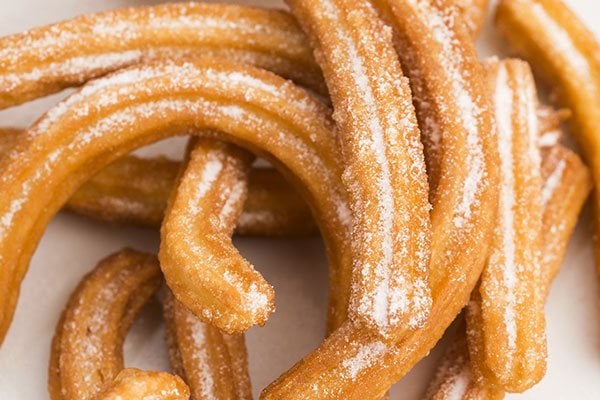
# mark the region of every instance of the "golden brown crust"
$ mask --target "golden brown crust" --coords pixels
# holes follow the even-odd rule
[[[494,103],[498,133],[498,146],[500,153],[500,196],[498,216],[491,250],[480,280],[479,287],[473,294],[468,308],[467,317],[471,355],[474,371],[492,387],[509,392],[522,392],[536,383],[545,375],[547,354],[546,345],[542,269],[542,196],[541,157],[538,145],[539,135],[537,92],[531,71],[526,62],[511,59],[502,61],[492,60],[486,62],[487,78]]]
[[[498,29],[514,51],[520,56],[531,63],[534,70],[555,93],[555,97],[559,104],[572,112],[570,123],[574,136],[581,148],[584,158],[590,166],[595,184],[600,184],[600,135],[598,135],[598,122],[600,118],[600,46],[594,35],[568,7],[561,0],[503,0],[499,3],[496,19]],[[600,232],[600,197],[594,197],[596,233]],[[596,258],[600,261],[600,246],[596,245]]]
[[[232,244],[232,233],[243,208],[247,191],[248,175],[254,156],[233,145],[208,139],[199,139],[192,142],[167,208],[161,229],[160,262],[167,283],[178,300],[205,322],[230,333],[242,332],[255,325],[263,325],[274,310],[274,290],[246,259],[242,257]]]
[[[4,224],[0,241],[0,251],[3,255],[0,270],[0,290],[3,308],[0,313],[0,333],[4,334],[10,324],[21,281],[29,263],[29,259],[48,220],[81,184],[109,163],[139,147],[160,139],[184,133],[207,134],[202,128],[222,132],[219,137],[245,146],[268,158],[293,180],[311,205],[325,237],[332,266],[332,301],[334,310],[345,309],[351,259],[345,250],[349,245],[349,221],[332,123],[328,108],[298,87],[266,71],[224,60],[206,59],[190,62],[159,62],[122,71],[111,76],[91,83],[56,107],[19,139],[14,151],[0,160],[0,180],[5,187],[0,204]]]
[[[248,400],[252,398],[248,369],[246,348],[243,335],[228,335],[209,325],[203,323],[180,303],[168,292],[165,299],[164,312],[166,322],[171,364],[175,372],[184,378],[192,393],[192,399],[216,398],[226,400]]]
[[[90,80],[128,66],[164,57],[178,58],[202,55],[224,56],[229,59],[253,64],[294,80],[323,94],[324,88],[320,75],[304,36],[293,19],[286,12],[234,5],[189,2],[140,7],[133,7],[84,16],[0,39],[0,108],[6,108],[74,86],[80,85]]]
[[[72,295],[57,325],[52,345],[49,369],[49,390],[52,400],[82,400],[91,399],[123,369],[123,341],[130,326],[139,311],[159,288],[162,278],[156,257],[131,250],[125,249],[101,261],[95,269],[83,279]]]
[[[121,371],[114,380],[101,391],[93,400],[186,400],[190,399],[190,391],[181,378],[177,376],[165,372],[145,371],[133,368],[129,368]]]
[[[130,224],[146,227],[158,228],[163,220],[165,207],[182,163],[161,157],[151,159],[127,156],[117,160],[95,175],[78,189],[65,205],[65,209],[100,221],[118,224]],[[282,175],[272,168],[254,168],[250,171],[247,197],[243,212],[237,222],[235,234],[250,236],[304,236],[318,234],[318,229],[310,209],[302,197]],[[14,128],[0,128],[0,154],[4,154],[13,146],[16,139],[24,131]]]
[[[542,188],[542,195],[544,208],[543,217],[543,250],[542,293],[547,296],[553,279],[559,270],[565,255],[579,215],[592,189],[592,180],[589,170],[575,153],[560,145],[557,145],[543,151],[542,173],[544,184]],[[500,399],[504,397],[504,392],[494,389],[473,375],[464,326],[461,326],[438,368],[437,377],[430,386],[426,399],[431,400],[459,399],[466,400],[489,399]],[[460,397],[456,397],[457,392],[464,391]]]

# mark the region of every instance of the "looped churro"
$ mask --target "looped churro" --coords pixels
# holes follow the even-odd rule
[[[230,59],[257,65],[304,84],[319,92],[324,92],[319,72],[303,35],[292,18],[285,12],[233,5],[188,2],[158,5],[150,7],[133,7],[85,16],[0,39],[0,108],[6,108],[74,86],[79,85],[110,72],[144,61],[165,57],[220,55]]]
[[[89,84],[53,109],[17,141],[14,149],[0,160],[0,181],[5,189],[0,194],[0,212],[2,224],[0,232],[0,290],[2,294],[0,314],[0,332],[3,336],[8,328],[17,298],[20,284],[38,240],[48,220],[80,185],[112,161],[145,144],[174,135],[187,133],[200,134],[204,128],[223,133],[219,137],[247,146],[273,161],[300,186],[311,204],[324,234],[332,266],[332,310],[346,310],[351,260],[345,249],[349,248],[349,214],[340,177],[336,144],[328,109],[304,91],[268,72],[223,60],[206,59],[192,62],[161,62],[122,71]]]
[[[180,377],[163,372],[145,371],[133,368],[129,368],[121,371],[113,381],[94,398],[94,400],[188,400],[190,397],[190,391]]]
[[[123,368],[123,354],[122,347],[125,336],[138,312],[160,287],[162,280],[158,260],[153,256],[126,249],[103,260],[89,275],[84,278],[72,295],[58,323],[52,345],[49,372],[49,390],[52,400],[80,400],[93,399],[100,390],[112,381]]]
[[[162,157],[149,159],[132,156],[126,156],[112,163],[81,186],[69,199],[64,207],[70,211],[102,221],[121,224],[133,224],[146,227],[160,227],[168,199],[182,163]],[[260,236],[301,236],[315,234],[318,230],[309,208],[298,192],[274,168],[254,168],[249,172],[248,193],[243,212],[237,220],[236,233],[243,235]],[[0,128],[0,156],[10,150],[21,130],[10,128]]]
[[[593,34],[561,0],[503,0],[499,3],[496,19],[497,26],[500,32],[519,56],[530,62],[535,71],[555,92],[555,97],[561,106],[568,108],[572,113],[570,121],[574,137],[579,144],[585,159],[590,165],[595,184],[600,184],[600,137],[597,126],[600,116],[600,45]],[[600,232],[600,197],[594,196],[596,233]],[[600,261],[600,245],[596,244],[596,259]]]
[[[252,266],[234,247],[231,238],[236,221],[241,213],[247,190],[247,178],[253,158],[250,154],[231,145],[204,138],[191,144],[190,151],[172,195],[161,230],[160,261],[166,281],[178,300],[203,320],[227,332],[242,332],[254,325],[263,325],[274,310],[274,290]]]
[[[474,334],[469,337],[472,361],[477,374],[482,375],[486,382],[493,387],[509,392],[522,392],[536,383],[544,376],[546,365],[546,344],[542,286],[542,227],[541,158],[538,145],[537,93],[528,63],[516,60],[496,61],[491,59],[486,66],[495,109],[498,131],[498,148],[500,152],[500,195],[498,219],[490,253],[481,277],[479,289],[474,292],[467,311],[468,332]]]
[[[167,292],[164,305],[164,313],[167,329],[167,337],[169,345],[169,354],[172,367],[177,374],[182,377],[190,388],[193,399],[213,398],[217,399],[252,400],[251,386],[248,370],[247,354],[243,335],[228,335],[212,326],[203,323],[173,297],[171,293]]]
[[[542,227],[543,237],[542,277],[539,290],[546,296],[565,256],[569,243],[580,213],[592,189],[592,179],[588,169],[577,155],[560,144],[544,151],[541,170],[544,182],[541,193],[544,210]],[[504,392],[493,388],[484,380],[479,379],[473,374],[464,327],[461,327],[439,366],[437,376],[430,386],[426,399],[436,400],[473,399],[500,399],[504,397]]]

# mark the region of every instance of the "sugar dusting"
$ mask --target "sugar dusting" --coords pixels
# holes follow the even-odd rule
[[[409,2],[423,14],[423,20],[429,24],[433,38],[441,48],[441,52],[437,56],[444,61],[445,69],[448,73],[452,92],[457,105],[461,112],[462,124],[467,133],[467,146],[468,152],[465,164],[470,167],[462,189],[462,197],[455,211],[454,224],[459,229],[466,227],[471,219],[471,212],[477,205],[477,198],[485,179],[485,164],[479,130],[480,117],[482,112],[470,92],[464,73],[464,61],[458,48],[460,43],[450,26],[450,22],[445,19],[453,17],[441,15],[439,11],[430,6],[428,2],[420,0],[409,0]]]
[[[505,67],[501,62],[498,67],[494,100],[498,131],[498,148],[500,155],[500,175],[501,179],[499,209],[498,215],[503,259],[501,270],[503,280],[502,284],[505,289],[505,295],[504,322],[506,329],[509,352],[506,356],[510,358],[512,353],[516,350],[517,329],[516,322],[516,300],[515,290],[517,283],[517,271],[516,258],[514,208],[516,203],[514,189],[515,185],[513,152],[512,145],[514,132],[512,127],[513,115],[513,93],[508,82],[508,75]]]
[[[550,36],[555,55],[560,58],[569,62],[563,63],[565,67],[574,69],[576,74],[583,74],[589,77],[593,76],[591,67],[585,56],[581,53],[573,42],[569,34],[549,15],[540,3],[532,2],[529,6],[534,14],[539,19],[539,23],[543,28],[546,34]]]
[[[354,380],[365,368],[370,367],[376,363],[380,357],[386,353],[387,349],[386,345],[379,341],[377,341],[360,347],[354,356],[343,361],[342,366],[345,370],[345,378]]]
[[[210,366],[209,361],[209,356],[207,348],[210,344],[207,342],[206,333],[207,326],[188,310],[184,310],[186,328],[189,329],[190,335],[192,342],[192,350],[188,352],[194,360],[196,368],[193,370],[198,373],[196,377],[200,384],[200,390],[202,395],[202,399],[211,400],[218,400],[219,397],[215,391],[215,381],[214,372]]]
[[[394,177],[406,169],[406,175],[417,179],[424,174],[422,149],[412,143],[398,143],[406,133],[411,134],[416,128],[415,122],[407,110],[412,110],[412,105],[399,104],[386,113],[384,126],[378,105],[378,96],[390,92],[389,85],[400,88],[407,83],[392,71],[379,78],[372,78],[359,51],[359,45],[374,51],[372,42],[388,41],[391,47],[391,32],[389,27],[382,25],[380,31],[369,31],[360,44],[355,43],[350,32],[345,32],[342,13],[334,1],[321,1],[319,13],[324,23],[337,24],[340,28],[333,32],[342,45],[340,50],[331,56],[338,60],[344,60],[347,74],[358,94],[347,99],[345,104],[340,104],[344,111],[337,113],[339,119],[355,117],[352,110],[365,109],[363,120],[352,122],[364,125],[365,132],[355,132],[356,149],[348,151],[358,151],[366,158],[374,160],[375,167],[376,203],[371,199],[361,198],[362,188],[360,173],[352,164],[344,173],[354,202],[355,230],[359,232],[362,241],[368,241],[371,246],[369,252],[377,255],[373,261],[369,261],[369,255],[363,254],[355,262],[355,270],[359,271],[362,280],[373,280],[367,291],[358,282],[353,289],[356,297],[356,311],[379,328],[381,333],[386,334],[403,319],[410,315],[408,323],[412,329],[419,326],[426,320],[430,303],[428,299],[428,285],[422,278],[408,274],[406,268],[396,265],[395,258],[408,257],[413,239],[411,233],[398,229],[397,222],[406,223],[417,214],[397,207],[394,191],[395,186]],[[377,13],[367,2],[351,10],[352,18],[370,18]],[[395,171],[391,170],[392,160],[387,158],[393,147],[408,152],[409,161],[399,161],[394,165]],[[426,269],[428,254],[424,251],[417,254],[420,259],[410,261],[419,265],[408,267],[422,272]],[[365,221],[364,208],[377,205],[376,218],[372,221]],[[396,244],[404,247],[394,255]],[[397,214],[408,214],[400,220]]]
[[[567,165],[565,159],[561,159],[552,172],[546,179],[542,188],[541,196],[542,204],[545,207],[554,195],[557,189],[560,185],[562,181],[565,170]]]

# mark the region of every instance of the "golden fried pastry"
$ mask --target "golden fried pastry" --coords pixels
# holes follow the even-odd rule
[[[504,392],[492,388],[476,380],[472,371],[467,340],[465,333],[466,326],[463,320],[457,328],[457,331],[452,341],[448,346],[439,364],[434,378],[431,382],[425,395],[423,400],[500,400],[504,398]]]
[[[205,324],[174,298],[172,294],[168,291],[165,299],[164,308],[171,364],[175,372],[184,379],[190,388],[193,400],[209,399],[234,400],[248,400],[252,399],[250,380],[248,370],[247,354],[243,335],[228,335],[210,325]]]
[[[473,38],[477,38],[485,21],[489,4],[489,0],[452,0],[456,5],[463,16],[464,21],[467,25],[467,27]]]
[[[334,0],[330,1],[290,0],[289,4],[314,45],[333,103],[345,169],[344,178],[353,217],[353,250],[354,265],[351,304],[348,313],[356,324],[369,328],[387,338],[401,336],[404,331],[419,328],[427,320],[431,299],[427,281],[428,273],[430,230],[427,180],[419,134],[407,80],[403,75],[391,42],[390,32],[367,1]]]
[[[170,199],[161,229],[160,262],[167,283],[177,299],[202,320],[229,333],[242,332],[255,325],[263,325],[274,310],[274,290],[245,258],[241,256],[232,243],[232,234],[246,198],[248,176],[254,156],[233,145],[209,139],[201,139],[192,141],[189,152]]]
[[[546,297],[565,255],[579,215],[592,188],[592,179],[588,169],[576,154],[561,145],[558,145],[543,151],[542,174],[544,182],[541,193],[544,211],[542,229],[543,235],[542,276],[540,289]],[[429,400],[443,400],[460,399],[465,400],[488,399],[500,399],[504,397],[504,392],[493,388],[484,381],[473,376],[464,327],[461,327],[441,362],[435,379],[432,383],[425,398]]]
[[[123,351],[122,347],[125,336],[135,317],[139,311],[160,287],[162,280],[158,260],[154,256],[125,249],[101,261],[95,269],[83,279],[71,297],[56,328],[56,332],[52,344],[49,372],[49,390],[52,400],[80,400],[93,399],[103,387],[111,382],[123,368]]]
[[[182,163],[159,157],[150,159],[127,156],[112,163],[80,187],[65,205],[65,209],[102,221],[121,224],[132,224],[147,227],[160,227],[168,199]],[[253,168],[250,173],[248,185],[248,193],[243,212],[237,221],[236,234],[254,236],[303,236],[315,234],[318,230],[309,207],[300,195],[281,174],[271,168]],[[10,128],[0,128],[0,155],[7,152],[12,146],[21,130]]]
[[[426,44],[436,43],[432,50],[404,47],[401,51],[427,58],[426,65],[441,66],[429,77],[440,85],[431,97],[456,97],[458,103],[450,116],[458,125],[441,141],[444,157],[438,164],[442,172],[432,214],[432,255],[430,265],[430,280],[433,296],[433,307],[426,325],[421,329],[391,343],[386,343],[376,336],[357,327],[345,326],[327,338],[321,346],[273,383],[263,392],[262,399],[295,399],[299,398],[330,399],[342,398],[349,399],[375,398],[382,395],[433,347],[466,303],[484,265],[486,249],[491,236],[497,204],[497,156],[492,128],[493,119],[481,68],[476,56],[471,39],[463,24],[457,23],[450,27],[443,24],[452,8],[444,2],[417,1],[410,13],[401,12],[387,13],[384,2],[377,2],[378,8],[390,20],[394,17],[394,28],[409,20],[408,26],[424,26],[422,33],[434,28],[443,35],[423,35]],[[311,3],[297,11],[294,0],[291,7],[295,14],[305,13],[310,9]],[[408,2],[395,2],[396,10],[405,9]],[[438,79],[437,73],[447,74],[451,70],[450,78]],[[443,64],[436,58],[444,54]],[[420,34],[413,34],[417,40]]]
[[[478,290],[473,293],[467,312],[468,331],[473,334],[469,339],[474,370],[491,386],[508,392],[522,392],[537,383],[545,374],[547,358],[544,310],[544,296],[542,292],[542,243],[541,157],[538,145],[539,130],[537,115],[538,104],[535,83],[528,64],[520,60],[490,61],[485,63],[495,110],[498,133],[498,148],[500,152],[500,197],[496,229],[487,262],[482,274]]]
[[[190,2],[166,4],[149,7],[133,7],[84,16],[0,39],[0,108],[5,108],[56,92],[68,87],[76,86],[112,71],[148,60],[165,57],[199,56],[216,55],[262,67],[294,80],[322,93],[324,89],[318,68],[302,33],[293,19],[286,12],[232,5]]]
[[[537,110],[537,114],[539,130],[539,135],[538,144],[540,148],[551,148],[560,143],[563,136],[563,132],[561,128],[561,124],[569,119],[571,114],[569,110],[565,109],[561,109],[557,110],[550,106],[544,105],[540,105]]]
[[[97,395],[93,400],[186,400],[190,399],[190,391],[180,377],[165,372],[145,371],[133,368],[129,368],[121,371],[116,378]]]
[[[274,162],[284,174],[290,176],[310,203],[324,235],[332,266],[331,315],[346,309],[352,259],[346,250],[350,245],[350,214],[347,207],[333,127],[328,108],[303,90],[273,74],[250,66],[209,58],[190,62],[159,62],[122,71],[89,84],[54,108],[17,141],[14,151],[0,160],[0,180],[4,189],[0,195],[0,253],[3,257],[0,261],[0,338],[4,335],[11,321],[21,281],[27,269],[31,255],[48,221],[80,185],[111,162],[139,147],[170,136],[185,134],[208,134],[205,129],[224,133],[211,134],[247,147]]]
[[[598,122],[600,118],[600,46],[593,33],[589,31],[573,12],[561,0],[502,0],[499,4],[496,19],[498,29],[518,55],[530,62],[535,71],[555,92],[555,97],[561,105],[571,110],[572,114],[570,121],[573,133],[583,152],[584,158],[590,165],[596,186],[600,183],[600,136],[598,132]],[[596,219],[596,231],[600,233],[600,197],[595,196]],[[600,260],[600,246],[596,245],[596,258]]]

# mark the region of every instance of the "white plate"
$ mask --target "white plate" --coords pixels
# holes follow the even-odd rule
[[[141,250],[157,251],[158,235],[153,231],[110,227],[63,213],[52,221],[35,255],[23,287],[18,309],[8,337],[0,350],[0,399],[36,400],[48,397],[46,387],[49,347],[56,321],[70,293],[80,278],[102,258],[124,246],[132,246]],[[277,311],[264,328],[251,330],[247,336],[255,395],[266,385],[320,343],[324,329],[327,273],[323,250],[319,239],[283,240],[236,239],[236,243],[275,287],[277,295]],[[556,280],[547,304],[549,355],[548,373],[542,383],[523,395],[508,397],[524,399],[600,399],[600,314],[591,240],[590,212],[586,211],[576,233],[562,271]],[[81,14],[128,5],[160,3],[152,0],[4,0],[0,4],[0,34],[7,34]],[[164,369],[168,368],[163,340],[164,331],[154,303],[146,310],[127,338],[125,354],[127,366]],[[419,399],[432,375],[439,349],[394,387],[391,399]],[[0,113],[0,125],[27,126],[63,95]],[[600,2],[586,0],[567,1],[600,36]],[[482,55],[497,53],[498,41],[488,23],[480,48]],[[158,146],[159,150],[177,154],[182,147],[171,143]],[[281,4],[276,1],[259,0],[246,3],[266,5]]]

